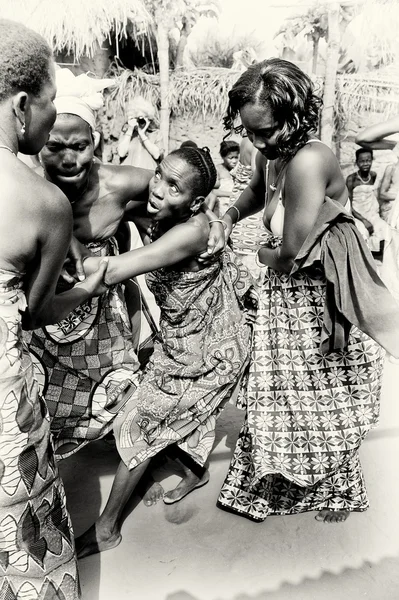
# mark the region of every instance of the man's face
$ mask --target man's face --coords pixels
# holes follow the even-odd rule
[[[87,180],[93,162],[94,152],[94,142],[90,127],[83,119],[76,115],[60,114],[57,118],[48,140],[40,155],[43,166],[51,181],[60,187],[75,187],[78,191]]]

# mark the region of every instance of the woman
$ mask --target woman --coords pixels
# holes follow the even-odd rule
[[[252,144],[258,149],[256,168],[250,184],[224,216],[227,238],[236,222],[264,208],[263,220],[267,233],[266,241],[259,249],[253,269],[257,279],[260,302],[254,330],[254,345],[248,383],[246,417],[219,500],[219,505],[260,522],[271,514],[289,514],[311,510],[318,510],[318,520],[333,522],[345,520],[350,511],[363,511],[369,506],[358,454],[360,443],[377,420],[383,356],[380,347],[347,321],[361,322],[357,307],[362,301],[362,310],[368,299],[356,294],[363,284],[359,279],[377,278],[368,253],[346,209],[348,194],[337,160],[329,148],[314,137],[321,102],[314,93],[311,81],[295,64],[279,59],[269,59],[249,68],[232,87],[225,126],[231,130],[238,114]],[[351,291],[348,279],[359,268],[362,276],[352,283],[354,297],[344,291]],[[341,311],[331,294],[331,290],[341,292]],[[351,270],[347,280],[341,276],[346,268]],[[346,248],[348,238],[353,244],[353,253]],[[388,299],[386,288],[381,288],[384,301]]]
[[[80,596],[72,528],[66,507],[64,490],[53,456],[47,409],[44,400],[38,393],[31,360],[22,338],[21,326],[32,328],[64,317],[81,302],[101,291],[105,265],[94,275],[68,292],[55,296],[55,288],[68,248],[72,232],[72,216],[68,200],[57,188],[44,180],[16,157],[17,152],[35,156],[46,142],[56,114],[53,102],[55,94],[55,71],[51,51],[44,39],[33,31],[12,21],[0,20],[0,175],[2,183],[0,197],[0,387],[0,565],[2,597],[23,598],[61,597],[72,600]]]
[[[146,278],[161,311],[160,324],[161,341],[157,343],[138,389],[116,418],[114,429],[118,449],[123,461],[119,466],[108,503],[97,521],[77,542],[78,557],[112,548],[120,543],[121,515],[126,502],[146,469],[151,458],[172,444],[180,450],[177,455],[189,468],[177,488],[165,494],[164,501],[170,505],[209,481],[209,475],[204,466],[214,441],[216,418],[231,395],[249,360],[251,326],[248,317],[254,305],[249,293],[252,285],[248,272],[236,263],[232,252],[226,252],[207,267],[196,257],[207,248],[210,224],[201,208],[216,179],[216,170],[208,150],[186,147],[174,151],[162,161],[150,183],[150,194],[147,209],[153,223],[144,247],[109,259],[107,284],[111,285],[142,273],[151,272]],[[85,268],[88,273],[98,265],[98,257],[85,259]]]

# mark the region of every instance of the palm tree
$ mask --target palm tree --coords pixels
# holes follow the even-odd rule
[[[170,31],[175,28],[178,22],[182,23],[182,29],[176,55],[179,61],[176,61],[176,66],[181,66],[182,56],[185,44],[188,36],[191,30],[191,25],[194,19],[201,14],[207,13],[218,14],[218,9],[215,1],[211,4],[205,0],[152,0],[146,4],[153,17],[156,33],[157,48],[160,80],[160,127],[163,138],[165,152],[168,152],[169,136],[169,121],[170,117],[169,96],[170,47]]]

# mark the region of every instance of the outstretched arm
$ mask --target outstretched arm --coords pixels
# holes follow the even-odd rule
[[[397,143],[395,140],[390,140],[384,139],[388,136],[399,132],[399,117],[394,118],[377,124],[364,129],[357,136],[355,140],[357,144],[367,149],[393,149]]]
[[[174,227],[152,243],[116,257],[108,257],[108,267],[105,279],[107,285],[112,285],[126,280],[141,274],[177,264],[191,257],[197,256],[206,246],[208,234],[208,227],[205,220],[192,220]],[[85,272],[91,273],[98,268],[100,259],[96,257],[87,257],[84,262]]]

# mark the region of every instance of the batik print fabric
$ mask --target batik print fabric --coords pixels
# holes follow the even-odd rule
[[[7,600],[42,600],[48,598],[54,600],[75,600],[80,597],[73,533],[65,502],[64,488],[57,471],[51,442],[49,417],[44,400],[39,393],[28,351],[22,340],[21,313],[26,307],[21,275],[0,270],[0,598]]]
[[[232,232],[230,238],[233,250],[241,256],[254,254],[265,236],[265,231],[262,219],[262,212],[259,212],[238,222]],[[232,196],[229,205],[232,206],[249,184],[252,177],[252,170],[250,166],[243,165],[239,160],[237,164],[232,170],[231,174],[234,182]],[[231,211],[232,215],[235,213]]]
[[[361,443],[378,419],[383,353],[379,346],[359,330],[352,328],[347,349],[324,354],[320,352],[326,285],[322,269],[302,270],[291,276],[254,264],[253,273],[256,277],[259,296],[259,305],[254,328],[254,343],[246,393],[246,416],[219,499],[221,506],[260,522],[272,514],[288,514],[321,509],[361,511],[369,507],[358,451]],[[281,238],[269,235],[268,246],[275,247],[281,243]]]
[[[51,417],[51,428],[54,438],[57,457],[69,456],[91,441],[101,437],[111,430],[115,416],[136,388],[139,374],[139,363],[133,347],[131,327],[122,283],[109,288],[101,297],[92,299],[77,307],[64,321],[27,333],[26,337],[35,367],[37,377],[46,400]],[[115,255],[118,247],[112,238],[103,243],[89,245],[90,250],[97,256]]]
[[[147,276],[148,286],[153,293],[161,311],[160,324],[161,342],[157,343],[139,388],[116,419],[114,429],[119,452],[126,465],[131,469],[151,457],[170,444],[176,443],[200,465],[204,464],[213,446],[216,419],[224,405],[230,398],[248,363],[251,343],[251,319],[256,301],[252,293],[252,282],[248,273],[231,252],[225,252],[221,260],[197,272],[178,272],[162,269]]]

